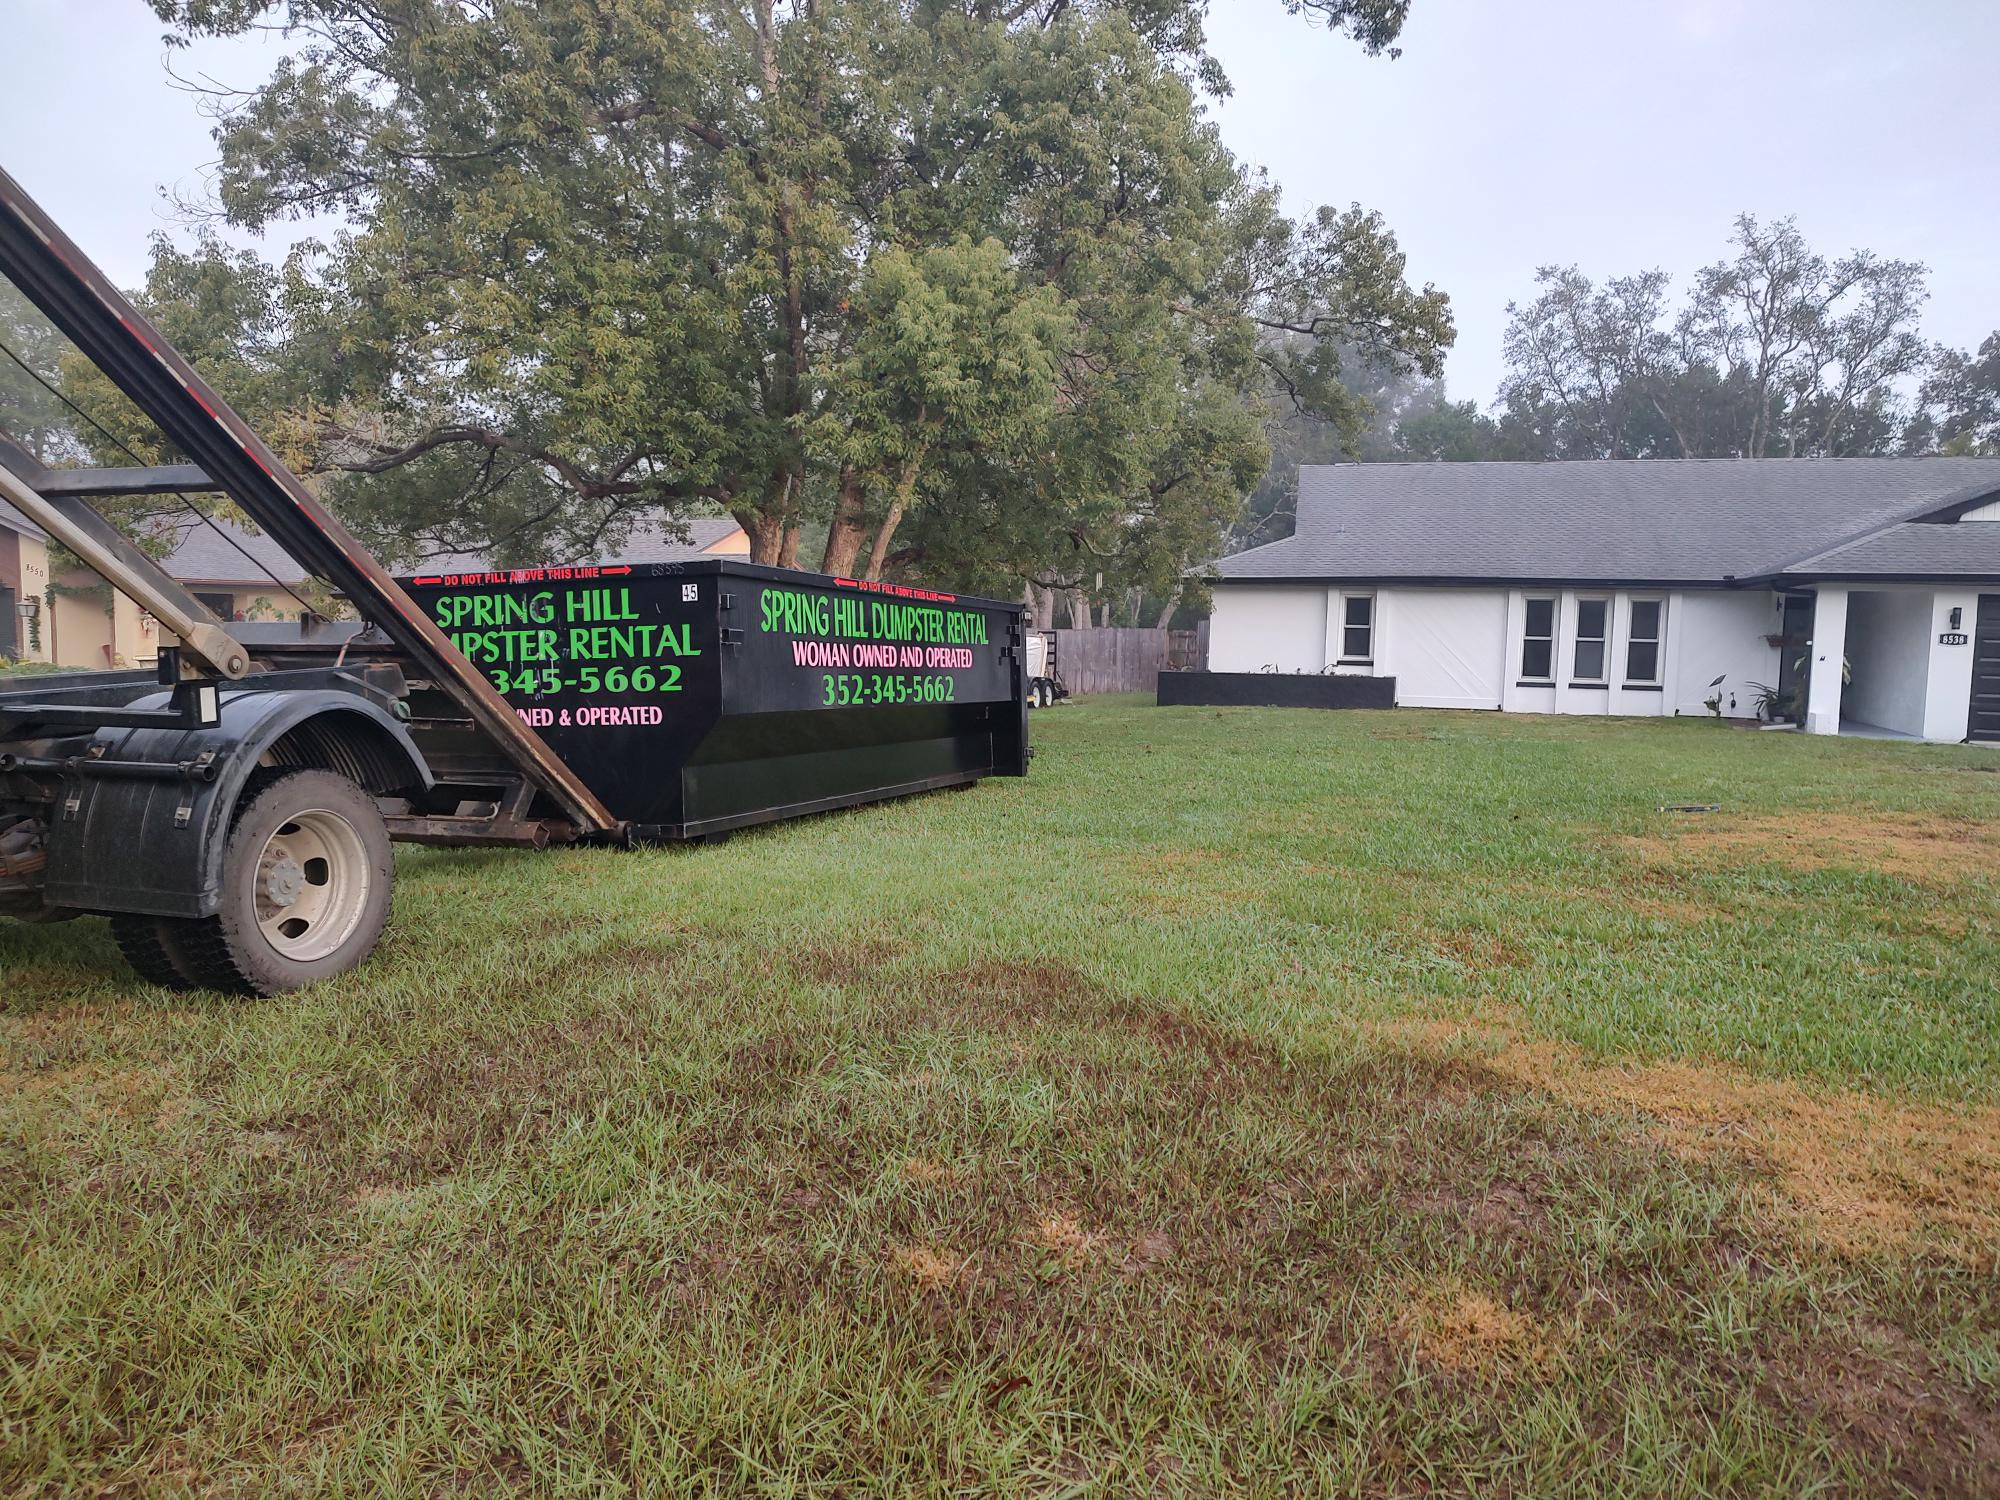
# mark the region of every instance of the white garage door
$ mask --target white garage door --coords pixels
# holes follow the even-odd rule
[[[1390,598],[1387,625],[1389,669],[1397,679],[1396,697],[1399,706],[1498,709],[1502,700],[1508,594],[1499,590],[1397,590]]]

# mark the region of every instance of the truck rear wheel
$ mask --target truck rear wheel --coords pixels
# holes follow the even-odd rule
[[[115,942],[130,967],[145,981],[174,990],[187,990],[195,987],[197,983],[180,954],[178,925],[173,920],[138,914],[124,913],[112,916],[111,929]]]
[[[353,969],[372,952],[390,915],[393,863],[388,833],[374,799],[353,782],[327,771],[306,770],[285,774],[258,785],[239,808],[224,852],[221,906],[212,917],[174,922],[162,948],[169,961],[177,960],[194,982],[225,991],[270,996]]]

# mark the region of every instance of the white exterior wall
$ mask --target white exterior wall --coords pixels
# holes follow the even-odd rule
[[[1398,588],[1377,591],[1376,673],[1397,678],[1397,700],[1400,706],[1496,710],[1502,703],[1507,623],[1506,594],[1498,590]]]
[[[1505,596],[1507,616],[1504,706],[1508,711],[1631,716],[1706,715],[1712,680],[1719,676],[1723,715],[1751,717],[1755,683],[1775,684],[1781,653],[1763,638],[1779,631],[1777,597],[1769,591],[1604,589],[1512,590]],[[1554,682],[1532,683],[1520,677],[1527,604],[1530,597],[1555,598]],[[1658,600],[1663,607],[1657,684],[1637,684],[1626,681],[1633,600]],[[1574,674],[1579,600],[1607,600],[1606,674],[1601,684],[1579,681]]]
[[[1939,742],[1956,743],[1967,735],[1974,654],[1972,645],[1948,645],[1940,638],[1954,632],[1970,637],[1976,623],[1979,589],[1975,586],[1940,588],[1893,584],[1876,587],[1834,586],[1820,588],[1815,614],[1813,699],[1808,712],[1808,727],[1818,732],[1834,733],[1840,717]],[[1837,677],[1832,606],[1837,599],[1845,602],[1837,641],[1850,667],[1851,681],[1842,686]],[[1952,609],[1960,610],[1960,624],[1951,625]]]
[[[1678,648],[1670,713],[1700,715],[1708,712],[1704,702],[1715,690],[1707,686],[1717,675],[1726,678],[1721,686],[1723,714],[1728,717],[1754,717],[1755,684],[1776,687],[1784,652],[1764,639],[1779,634],[1783,623],[1779,595],[1766,591],[1686,590],[1670,603],[1670,613],[1679,617],[1668,629]]]
[[[1846,587],[1822,586],[1816,590],[1809,659],[1804,729],[1809,733],[1836,735],[1843,712],[1844,689],[1842,664],[1846,658],[1846,622],[1849,599]]]
[[[1601,715],[1702,716],[1718,675],[1724,716],[1750,717],[1757,684],[1777,684],[1783,649],[1769,642],[1783,625],[1779,596],[1768,590],[1487,589],[1408,586],[1325,588],[1218,585],[1211,626],[1210,663],[1214,671],[1320,672],[1337,659],[1343,594],[1373,593],[1373,674],[1395,677],[1399,706]],[[1973,657],[1972,648],[1942,645],[1952,607],[1961,609],[1961,632],[1972,633],[1979,590],[1888,586],[1867,591],[1825,584],[1819,588],[1806,727],[1833,734],[1844,716],[1933,740],[1955,742],[1966,735]],[[1629,685],[1624,681],[1633,599],[1661,599],[1664,609],[1659,685]],[[1520,678],[1527,601],[1531,596],[1556,599],[1555,681],[1529,684]],[[1607,682],[1585,685],[1573,680],[1578,599],[1607,598]],[[1853,684],[1843,691],[1838,672],[1843,653],[1852,664]]]
[[[1210,669],[1221,672],[1320,672],[1326,664],[1327,589],[1251,586],[1217,586],[1215,590],[1209,649]]]
[[[1931,595],[1932,607],[1928,630],[1928,655],[1922,736],[1928,740],[1951,743],[1966,739],[1969,729],[1974,653],[1972,645],[1950,646],[1942,644],[1940,635],[1955,630],[1971,637],[1976,625],[1980,589],[1969,587],[1939,589]],[[1951,623],[1951,610],[1960,610],[1960,623],[1955,628]]]
[[[1924,734],[1931,647],[1935,640],[1930,629],[1932,602],[1930,593],[1855,589],[1849,591],[1845,647],[1852,678],[1843,690],[1842,717],[1918,736]]]
[[[1506,628],[1502,673],[1502,708],[1508,712],[1552,713],[1557,711],[1556,689],[1553,685],[1542,686],[1523,681],[1521,674],[1528,598],[1545,596],[1542,590],[1510,590],[1505,594]],[[1558,638],[1554,647],[1557,682],[1561,681],[1563,643],[1560,637],[1561,604],[1558,596]]]
[[[1806,728],[1815,733],[1836,733],[1842,717],[1945,744],[1964,740],[1968,727],[1974,653],[1971,645],[1947,645],[1941,637],[1951,633],[1972,635],[1980,590],[1973,586],[1934,589],[1925,586],[1887,584],[1875,587],[1824,585],[1817,590]],[[1844,656],[1852,681],[1842,684],[1839,671]],[[1953,608],[1961,612],[1958,626],[1950,622]]]

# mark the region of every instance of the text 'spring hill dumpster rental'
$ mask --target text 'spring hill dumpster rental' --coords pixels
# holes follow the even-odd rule
[[[554,751],[641,838],[683,838],[1001,775],[1025,775],[1028,759],[1021,605],[891,585],[864,583],[718,559],[673,563],[418,575],[403,582],[439,626]]]

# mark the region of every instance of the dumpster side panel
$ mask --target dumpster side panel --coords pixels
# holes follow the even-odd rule
[[[514,569],[498,572],[416,576],[405,585],[463,654],[484,672],[513,708],[621,819],[651,826],[681,821],[679,770],[713,729],[719,712],[717,577],[681,564]]]
[[[644,837],[685,837],[1003,774],[1024,774],[1026,749],[1019,606],[892,586],[872,585],[723,560],[599,566],[413,578],[408,586],[457,645],[599,797]]]

